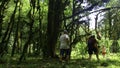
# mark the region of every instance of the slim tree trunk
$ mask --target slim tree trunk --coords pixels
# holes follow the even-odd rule
[[[11,15],[10,22],[9,21],[8,26],[3,38],[2,37],[1,45],[3,46],[0,46],[0,55],[1,57],[5,54],[3,53],[7,51],[7,45],[9,41],[10,36],[13,28],[15,15],[17,8],[17,1],[16,4],[13,14]]]
[[[112,35],[111,30],[112,25],[111,20],[111,14],[109,13],[111,13],[109,9],[108,13],[109,25],[109,37],[111,40],[111,33]]]
[[[0,6],[0,40],[2,37],[2,27],[4,15],[4,12],[6,8],[5,8],[8,4],[10,0],[5,1],[7,0],[2,0]]]
[[[20,49],[20,15],[21,11],[20,13],[21,9],[19,5],[19,13],[18,20],[16,28],[15,36],[13,45],[12,49],[11,56],[14,56],[15,49],[17,53]]]
[[[33,35],[33,29],[32,31],[33,28],[34,20],[32,16],[32,15],[30,15],[31,17],[30,18],[30,22],[29,35],[27,42],[24,44],[23,51],[19,59],[20,63],[24,58],[25,60],[25,55],[27,52],[28,47],[32,39]],[[31,9],[30,8],[30,13],[31,13]],[[34,11],[33,12],[34,14]]]
[[[42,7],[40,5],[40,0],[38,0],[37,4],[38,8],[39,20],[39,38],[37,48],[37,52],[39,55],[40,51],[40,50],[44,44],[43,43],[45,39],[43,36],[42,31],[42,18],[43,18],[41,14],[43,13],[41,13],[41,9]],[[43,40],[43,38],[44,38],[44,39]]]

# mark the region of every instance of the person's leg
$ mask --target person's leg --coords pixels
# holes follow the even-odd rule
[[[70,58],[70,49],[66,49],[66,60],[68,61]]]
[[[96,53],[96,57],[99,62],[99,57],[98,53]]]
[[[94,52],[96,55],[97,60],[99,61],[99,51],[96,47],[94,50]]]
[[[62,49],[60,49],[60,61],[64,60],[63,59],[64,54],[64,50]]]
[[[92,49],[88,49],[88,53],[89,55],[88,60],[91,60],[93,52]]]
[[[103,52],[102,54],[104,59],[105,58],[105,54],[107,53]]]
[[[89,54],[89,56],[88,60],[91,60],[92,56],[92,54]]]

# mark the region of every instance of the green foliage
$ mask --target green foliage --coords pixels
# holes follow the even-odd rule
[[[69,5],[65,7],[64,13],[66,16],[67,17],[71,15],[72,15],[72,9],[73,11],[72,7],[73,9],[72,3],[71,1]]]
[[[119,5],[120,1],[118,0],[113,0],[115,1],[111,0],[110,1],[107,5],[107,7],[111,7],[112,6],[113,7],[120,6],[120,3]]]
[[[112,40],[117,39],[118,40],[120,36],[119,33],[119,26],[120,26],[119,22],[120,18],[119,15],[120,13],[119,8],[114,8],[112,9],[111,9],[106,12],[103,20],[104,20],[104,24],[103,22],[104,27],[103,27],[102,31],[105,31],[104,35],[107,37],[110,37],[108,38]],[[120,1],[118,0],[113,0],[115,1],[111,0],[109,1],[111,2],[107,3],[106,7],[109,7],[107,8],[112,7],[119,7],[120,6],[119,3]]]
[[[87,46],[85,42],[78,42],[80,43],[76,44],[77,45],[73,48],[71,56],[73,56],[71,57],[78,59],[76,58],[82,57],[80,58],[84,57],[87,52],[87,47],[85,46]]]

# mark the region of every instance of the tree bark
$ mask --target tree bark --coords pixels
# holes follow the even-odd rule
[[[62,0],[49,0],[48,14],[48,18],[47,33],[47,43],[45,47],[44,46],[45,50],[43,51],[47,51],[43,53],[45,53],[44,56],[49,57],[53,57],[51,58],[55,57],[56,53],[55,55],[55,49],[58,37],[59,33],[59,31],[61,24],[60,20],[62,19],[62,12],[63,14],[62,5]]]
[[[21,11],[20,13],[21,9],[19,5],[19,14],[17,23],[15,35],[14,41],[12,49],[11,56],[14,56],[15,49],[17,51],[15,52],[20,52],[20,17]]]

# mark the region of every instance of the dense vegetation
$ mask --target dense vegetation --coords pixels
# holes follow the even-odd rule
[[[0,0],[0,66],[8,68],[11,67],[29,68],[54,67],[56,68],[58,65],[58,68],[65,67],[69,67],[73,68],[75,66],[79,68],[80,67],[84,67],[88,68],[91,67],[95,67],[95,68],[104,66],[113,67],[119,67],[119,62],[120,42],[119,37],[120,39],[120,32],[119,28],[120,26],[119,22],[120,20],[120,4],[119,6],[120,1],[118,0]],[[108,58],[104,59],[102,59],[101,52],[100,53],[101,62],[97,62],[95,61],[93,56],[93,61],[89,61],[84,58],[88,58],[87,53],[85,47],[86,49],[86,42],[89,34],[94,34],[99,42],[99,46],[105,45],[107,48],[107,54]],[[58,59],[59,55],[59,37],[62,30],[64,30],[65,28],[68,32],[70,37],[71,55],[71,61],[68,63],[60,63]],[[91,19],[93,15],[94,15],[94,19]],[[105,62],[105,65],[100,65]]]

